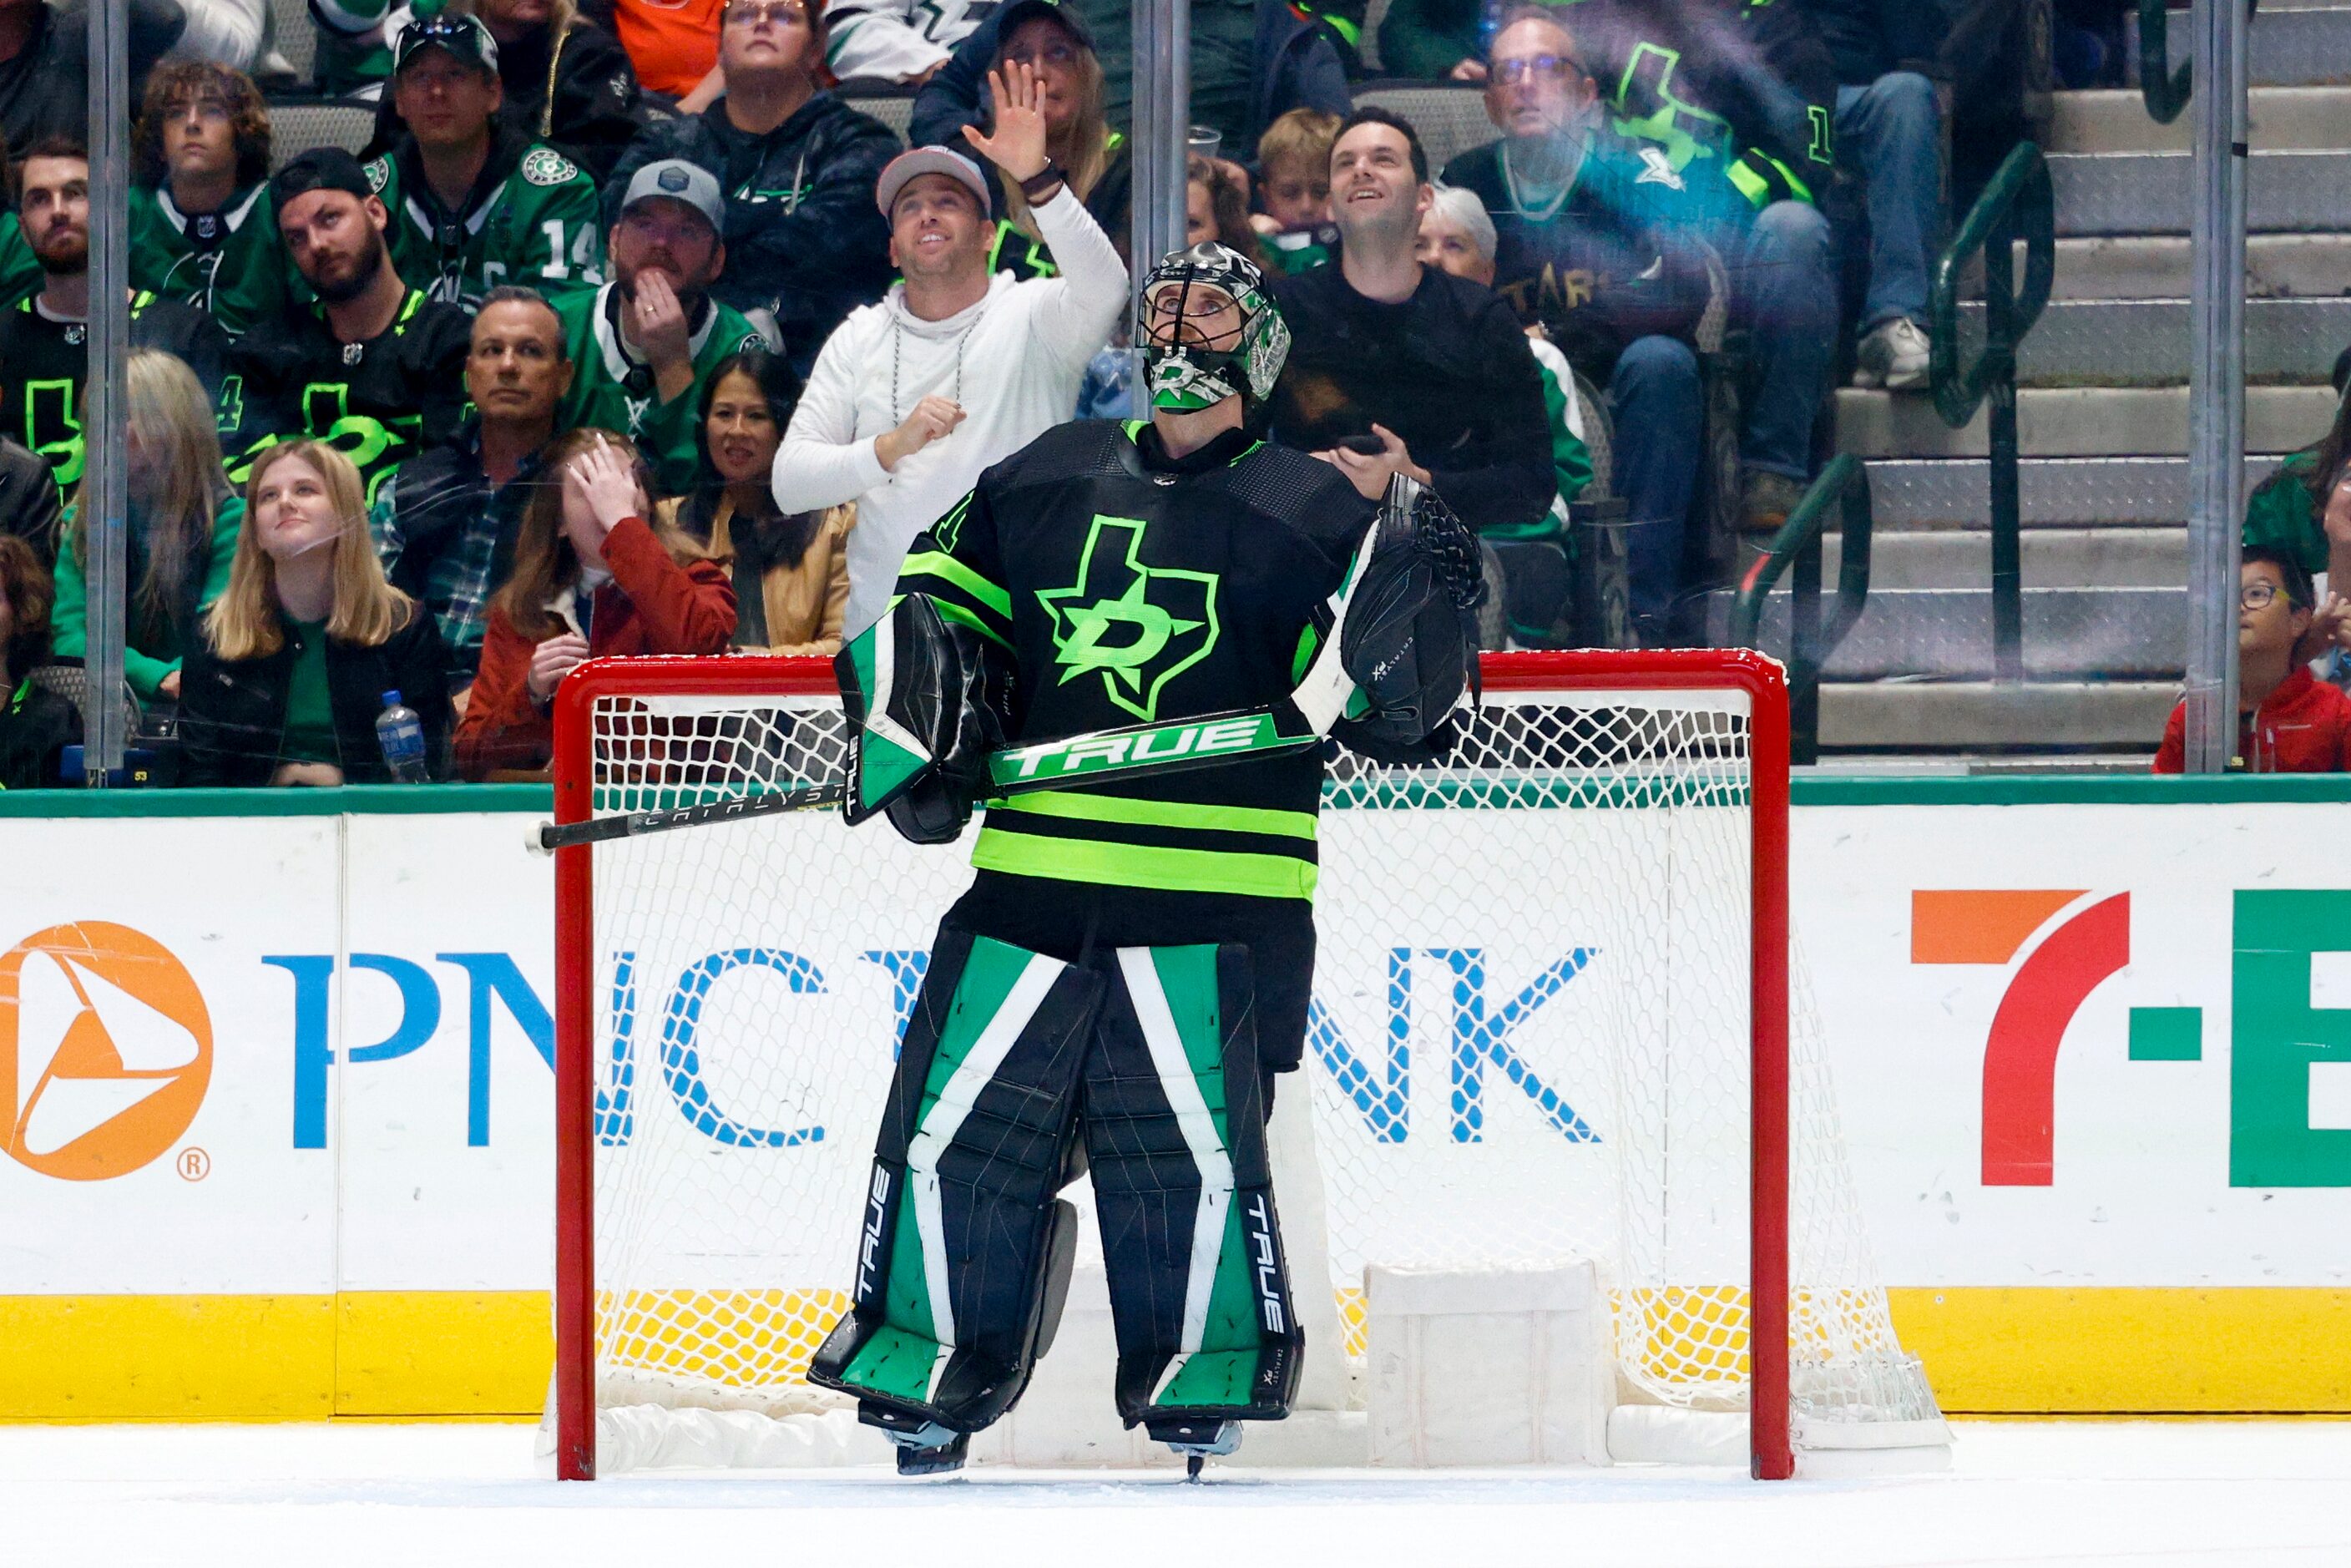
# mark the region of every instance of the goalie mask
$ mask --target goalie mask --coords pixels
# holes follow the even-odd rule
[[[1196,412],[1236,394],[1260,402],[1270,396],[1287,356],[1291,339],[1257,267],[1235,252],[1213,242],[1205,242],[1165,257],[1144,280],[1145,337],[1143,352],[1153,408],[1179,412]],[[1228,305],[1238,311],[1238,329],[1210,321]]]

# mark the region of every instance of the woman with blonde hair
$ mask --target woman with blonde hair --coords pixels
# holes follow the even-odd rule
[[[656,517],[705,548],[715,561],[730,570],[738,613],[733,645],[740,652],[831,657],[841,649],[849,586],[846,545],[856,517],[854,502],[792,515],[782,512],[774,500],[771,479],[774,460],[800,389],[787,360],[763,349],[738,350],[716,365],[704,385],[698,430],[699,481],[691,495],[660,503]]]
[[[228,586],[246,506],[226,478],[212,400],[187,364],[161,350],[138,350],[127,361],[128,513],[126,580],[132,585],[126,619],[125,676],[141,703],[173,702],[182,695],[182,660],[200,638],[200,620]],[[54,658],[78,662],[87,654],[87,517],[78,492],[68,514],[56,573]]]
[[[552,698],[565,674],[590,657],[650,654],[714,654],[726,652],[737,617],[729,575],[674,527],[656,524],[653,473],[636,445],[615,433],[583,427],[559,435],[541,455],[541,484],[525,506],[517,530],[512,574],[492,600],[479,668],[455,740],[459,771],[478,780],[495,770],[542,770],[552,758]]]
[[[1107,124],[1102,68],[1086,26],[1072,11],[1045,0],[1025,0],[1006,9],[991,73],[1003,74],[1009,61],[1023,62],[1037,75],[1040,107],[1046,124],[1049,172],[1056,171],[1124,256],[1129,225],[1131,168],[1127,140]],[[987,163],[998,188],[999,221],[988,270],[1010,270],[1018,279],[1050,271],[1050,251],[1020,185],[991,162]]]
[[[181,708],[182,782],[192,785],[329,785],[396,782],[374,728],[379,716],[396,702],[414,710],[424,732],[427,771],[440,775],[451,718],[444,673],[447,655],[434,619],[388,581],[373,548],[360,476],[348,458],[322,442],[298,440],[268,447],[256,462],[246,487],[247,524],[239,539],[227,589],[204,618],[204,632],[188,656]]]

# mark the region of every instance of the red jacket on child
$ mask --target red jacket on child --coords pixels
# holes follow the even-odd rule
[[[2351,699],[2332,685],[2316,680],[2306,665],[2298,664],[2252,716],[2241,714],[2236,754],[2246,771],[2255,773],[2323,773],[2351,770]],[[2184,770],[2185,699],[2172,711],[2152,770],[2158,773],[2179,773]]]
[[[614,526],[605,538],[601,553],[613,580],[593,591],[589,617],[590,656],[726,653],[737,621],[733,585],[725,568],[705,559],[679,565],[645,521],[631,516]],[[467,779],[479,780],[494,769],[534,769],[547,768],[552,758],[552,709],[540,707],[528,688],[535,642],[520,634],[502,609],[493,608],[487,620],[481,661],[454,745],[458,770]],[[575,632],[580,625],[571,591],[549,604]]]

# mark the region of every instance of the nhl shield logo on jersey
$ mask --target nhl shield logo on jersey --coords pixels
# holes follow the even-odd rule
[[[1097,516],[1087,537],[1075,584],[1037,595],[1050,617],[1062,684],[1099,673],[1110,702],[1147,723],[1156,718],[1156,704],[1166,684],[1207,656],[1218,639],[1217,574],[1146,566],[1139,557],[1147,525],[1140,520]]]
[[[567,183],[577,177],[579,171],[576,165],[558,152],[543,146],[531,149],[521,160],[519,171],[525,181],[533,185],[550,187]]]

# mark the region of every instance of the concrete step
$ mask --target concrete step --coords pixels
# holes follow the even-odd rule
[[[2179,692],[2176,681],[2053,682],[2003,685],[1984,682],[1886,682],[1824,685],[1821,691],[1820,740],[1825,749],[1951,753],[1993,749],[2100,749],[2153,753]]]
[[[2187,452],[2189,392],[2181,386],[2159,388],[2024,388],[2017,398],[2021,452],[2029,456],[2178,455]],[[1968,457],[1987,455],[1986,412],[1981,408],[1966,426],[1955,429],[1944,423],[1926,394],[1845,389],[1837,392],[1838,450],[1867,457]],[[2251,386],[2245,395],[2246,451],[2274,454],[2294,451],[2321,437],[2335,413],[2336,399],[2330,386]]]
[[[2188,577],[2188,532],[2184,527],[2130,528],[2047,528],[2026,531],[2020,539],[2023,581],[2034,589],[2179,588]],[[1913,590],[1974,591],[1989,587],[1991,568],[1991,536],[1988,530],[1949,528],[1875,532],[1871,550],[1871,592]],[[1823,539],[1823,581],[1834,584],[1842,555],[1842,536],[1831,533]]]
[[[2071,236],[2110,235],[2185,235],[2189,232],[2193,186],[2190,155],[2183,152],[2059,154],[2049,158],[2058,235]],[[2284,233],[2351,231],[2351,152],[2307,151],[2256,152],[2251,157],[2247,208],[2249,232]]]
[[[2096,236],[2058,239],[2053,299],[2179,299],[2191,293],[2189,240],[2183,236]],[[2351,295],[2351,234],[2250,235],[2247,246],[2247,289],[2249,298],[2327,298]],[[1968,289],[1970,298],[1980,298],[1980,273],[1979,268]]]
[[[2149,117],[2140,90],[2129,89],[2054,92],[2053,115],[2042,143],[2046,152],[2185,152],[2190,148],[2192,114],[2184,113],[2168,126]],[[2351,145],[2351,87],[2332,85],[2314,87],[2259,87],[2249,92],[2249,144],[2258,150],[2336,150]]]
[[[2351,10],[2335,4],[2304,4],[2266,0],[2252,16],[2247,63],[2249,83],[2254,86],[2306,85],[2351,82]],[[2183,5],[2172,11],[2166,37],[2174,67],[2189,58],[2191,43],[2189,13]],[[2126,59],[2135,78],[2137,57],[2136,6],[2126,14],[2127,44]]]
[[[2048,386],[2172,385],[2188,382],[2194,339],[2188,298],[2159,300],[2053,300],[2020,346],[2018,368],[2020,384]],[[2249,301],[2245,309],[2244,373],[2252,382],[2325,384],[2335,361],[2351,339],[2351,297],[2327,299],[2264,299]],[[1983,308],[1970,305],[1961,311],[1963,354],[1971,358],[1982,340]]]
[[[2180,527],[2189,510],[2189,466],[2184,456],[2107,458],[2027,458],[2020,464],[2019,486],[2022,526],[2028,530],[2095,525],[2108,532]],[[1874,523],[1881,534],[1907,529],[1981,529],[1989,521],[1989,462],[1983,459],[1889,459],[1869,463]],[[2243,480],[2248,493],[2277,467],[2276,457],[2248,458]]]
[[[2184,665],[2188,622],[2185,587],[2025,588],[2022,595],[2023,652],[2027,675],[2035,678],[2176,678]],[[1859,681],[1902,677],[1989,679],[1993,673],[1992,599],[1988,585],[1966,589],[1872,589],[1859,620],[1830,656],[1823,674],[1830,681]],[[1761,650],[1782,659],[1788,657],[1789,595],[1776,591],[1767,602],[1758,635]],[[1727,636],[1729,594],[1719,593],[1708,624],[1718,643]]]

